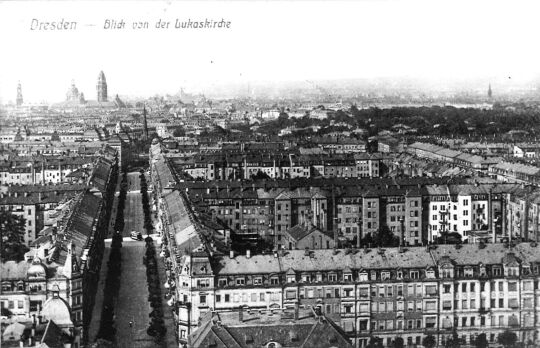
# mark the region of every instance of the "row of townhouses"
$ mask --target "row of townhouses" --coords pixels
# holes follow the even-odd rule
[[[250,179],[254,176],[263,174],[273,179],[286,179],[320,177],[345,177],[349,178],[364,177],[381,177],[384,173],[381,156],[363,153],[359,154],[300,154],[293,152],[278,152],[263,154],[255,152],[248,153],[238,152],[227,152],[223,154],[200,154],[185,156],[172,157],[174,167],[179,174],[186,174],[187,179],[222,180]]]
[[[50,319],[62,327],[74,327],[84,344],[87,337],[95,295],[97,288],[99,271],[104,250],[104,239],[108,231],[118,173],[117,158],[110,156],[104,156],[97,159],[86,184],[67,190],[48,190],[55,186],[35,187],[30,186],[26,196],[13,187],[2,199],[2,208],[25,216],[34,226],[39,223],[45,227],[37,236],[28,237],[30,250],[22,261],[6,261],[1,264],[1,286],[0,303],[3,309],[8,311],[20,322]],[[49,304],[54,299],[56,313],[61,316],[47,317]],[[24,197],[24,202],[13,201]],[[60,193],[64,197],[59,200]]]
[[[410,246],[381,249],[331,249],[277,250],[273,253],[236,255],[230,250],[226,234],[223,230],[211,228],[206,220],[212,218],[193,207],[189,193],[193,189],[184,187],[177,189],[172,169],[162,155],[154,152],[151,156],[153,184],[159,221],[158,229],[163,235],[165,260],[169,273],[168,283],[173,294],[172,301],[179,342],[183,345],[197,331],[201,316],[208,312],[251,310],[278,311],[296,306],[316,308],[339,324],[356,346],[366,346],[371,336],[379,336],[387,346],[397,337],[402,337],[408,345],[420,345],[425,335],[432,335],[443,345],[456,328],[469,345],[479,333],[485,332],[490,342],[496,342],[497,336],[506,329],[514,330],[522,342],[535,342],[538,333],[540,308],[540,256],[538,243],[507,243],[425,246]],[[456,195],[456,200],[449,199],[451,209],[459,202],[461,208],[475,204],[474,210],[478,215],[479,203],[487,209],[487,198],[481,203]],[[423,199],[409,199],[405,194],[404,207],[421,208]],[[362,207],[373,214],[378,206],[368,196]],[[323,220],[324,211],[315,207],[309,216],[316,222]],[[442,203],[433,200],[438,212]],[[440,188],[434,196],[444,197]],[[419,210],[408,209],[406,216]],[[313,200],[318,200],[319,189]]]

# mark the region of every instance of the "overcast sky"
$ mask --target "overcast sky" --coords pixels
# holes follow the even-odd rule
[[[21,81],[25,100],[30,102],[63,100],[72,79],[88,100],[96,98],[96,83],[99,70],[105,71],[110,95],[152,95],[158,93],[176,93],[182,86],[191,91],[199,87],[209,88],[215,83],[245,83],[260,80],[278,81],[285,80],[396,77],[408,77],[442,80],[488,78],[503,81],[511,76],[514,81],[526,81],[540,73],[539,1],[415,1],[368,0],[338,2],[278,1],[162,2],[158,1],[28,2],[8,1],[0,2],[0,31],[2,39],[0,54],[0,96],[2,103],[15,99],[17,81]],[[231,21],[230,29],[173,29],[177,18],[182,21],[200,20]],[[42,21],[77,21],[76,31],[30,31],[33,18]],[[105,19],[124,20],[126,27],[122,30],[103,30]],[[132,30],[131,22],[148,21],[150,30]],[[169,29],[155,29],[153,24],[160,19],[171,22]]]

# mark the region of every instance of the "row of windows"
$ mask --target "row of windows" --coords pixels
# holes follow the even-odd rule
[[[225,295],[217,294],[215,295],[216,303],[229,303],[231,302],[236,303],[241,302],[245,303],[250,302],[263,302],[267,300],[274,301],[281,301],[281,297],[279,293],[265,293],[261,292],[259,293],[255,293],[247,294],[245,293],[241,294],[237,293],[229,294],[223,294]],[[199,301],[202,305],[206,303],[206,295],[200,295]]]

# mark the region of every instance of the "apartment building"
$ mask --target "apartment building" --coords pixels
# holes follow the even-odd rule
[[[176,287],[180,343],[198,329],[198,317],[207,312],[236,310],[241,307],[253,310],[291,308],[297,305],[307,308],[316,308],[337,322],[359,347],[366,346],[372,336],[381,337],[385,345],[390,345],[396,337],[401,337],[408,345],[420,345],[425,335],[433,335],[441,345],[451,336],[454,328],[459,329],[467,343],[471,343],[477,334],[487,331],[489,340],[494,342],[498,334],[508,327],[517,333],[520,340],[534,339],[537,324],[538,296],[536,288],[540,275],[540,259],[537,244],[520,244],[510,247],[501,244],[373,249],[356,250],[340,249],[277,250],[273,255],[239,255],[222,253],[200,235],[197,243],[192,242],[200,223],[192,216],[189,238],[194,249],[182,255],[178,264],[171,258]],[[180,241],[189,235],[177,230],[175,234],[166,236]],[[186,249],[178,244],[171,248],[169,243],[169,252]],[[529,289],[525,296],[520,291],[521,287]]]

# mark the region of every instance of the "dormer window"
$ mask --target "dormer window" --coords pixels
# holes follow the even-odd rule
[[[316,281],[318,282],[322,282],[323,276],[322,278],[322,273],[318,272],[316,275]]]
[[[345,273],[343,276],[344,281],[350,282],[351,280],[352,282],[352,274],[350,273]]]
[[[223,287],[227,286],[227,279],[225,278],[220,278],[218,281],[218,285],[219,287]]]
[[[367,283],[368,279],[368,273],[366,272],[361,272],[359,275],[359,280],[362,281],[366,281]]]
[[[236,284],[237,286],[241,286],[245,285],[245,278],[241,277],[243,278],[236,278]]]
[[[376,271],[371,271],[371,280],[375,280],[377,279],[376,275]]]
[[[210,282],[209,279],[197,279],[197,287],[201,288],[205,288],[210,286]]]
[[[505,272],[506,270],[506,276],[518,276],[519,274],[519,268],[517,267],[506,267]]]
[[[487,275],[486,268],[484,265],[481,265],[479,268],[479,275],[481,276],[485,276]]]
[[[2,292],[7,291],[11,291],[11,287],[12,287],[10,282],[2,282]]]
[[[311,281],[311,276],[308,274],[303,274],[302,277],[302,282],[305,283],[310,283]]]
[[[419,279],[419,271],[410,271],[410,275],[411,279]]]
[[[287,275],[287,283],[293,283],[297,280],[295,278],[297,277],[294,275]]]
[[[253,285],[261,285],[262,283],[262,277],[255,277],[253,280]]]
[[[445,278],[452,278],[454,277],[453,273],[453,269],[451,268],[444,268],[446,269],[442,269],[442,277]]]
[[[426,277],[430,279],[434,279],[435,278],[435,274],[434,270],[430,269],[426,271]]]
[[[384,272],[381,272],[381,280],[390,280],[390,272],[386,271],[382,271]]]
[[[493,276],[501,276],[502,272],[501,274],[501,268],[499,267],[493,267]]]
[[[473,268],[471,267],[465,267],[464,272],[465,277],[470,278],[474,277],[473,276]]]
[[[399,270],[396,273],[396,278],[399,280],[403,279],[403,271]]]
[[[331,282],[337,282],[337,275],[334,273],[330,273],[328,276],[328,281]]]

